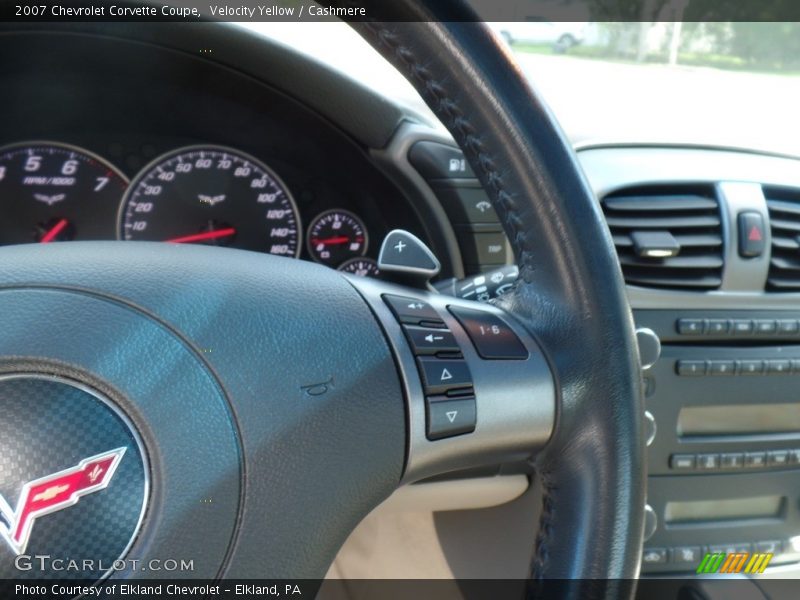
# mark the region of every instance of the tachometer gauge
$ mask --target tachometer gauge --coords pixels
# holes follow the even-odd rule
[[[339,266],[337,270],[365,277],[377,278],[381,275],[376,261],[370,258],[357,257],[346,261]]]
[[[199,146],[176,150],[155,160],[134,179],[120,209],[120,236],[126,240],[166,241],[176,243],[197,243],[246,249],[293,257],[297,257],[300,249],[300,218],[292,196],[276,174],[258,160],[237,150],[213,146]]]
[[[368,242],[366,229],[363,223],[354,213],[341,209],[332,209],[317,216],[311,224],[307,236],[308,251],[315,261],[331,266],[336,266],[348,259],[364,255],[367,249]]]
[[[89,151],[65,144],[46,142],[25,142],[0,149],[0,244],[39,243],[74,240],[115,239],[114,219],[117,208],[128,184],[126,177],[112,165]]]

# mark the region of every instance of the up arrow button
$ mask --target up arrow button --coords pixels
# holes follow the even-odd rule
[[[471,387],[473,383],[467,363],[461,359],[443,359],[428,356],[417,358],[424,385],[426,395],[437,394],[443,394],[450,390]]]

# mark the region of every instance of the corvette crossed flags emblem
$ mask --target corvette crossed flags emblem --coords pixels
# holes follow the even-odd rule
[[[34,522],[38,518],[75,505],[81,497],[104,489],[108,486],[127,448],[122,447],[81,460],[78,465],[24,484],[14,511],[6,500],[0,495],[0,535],[17,555],[23,554],[29,542]]]

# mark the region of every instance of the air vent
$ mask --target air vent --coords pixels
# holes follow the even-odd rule
[[[719,288],[722,282],[723,258],[723,246],[719,205],[712,186],[648,186],[617,191],[603,199],[602,204],[627,284],[648,287],[695,290],[711,290]]]
[[[800,189],[764,187],[764,191],[770,216],[772,244],[770,267],[768,277],[767,288],[772,291],[800,291]]]

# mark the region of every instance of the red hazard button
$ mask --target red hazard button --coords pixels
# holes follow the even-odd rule
[[[743,212],[738,214],[739,253],[741,257],[749,258],[761,256],[765,250],[766,238],[764,219],[760,213],[754,212]]]

